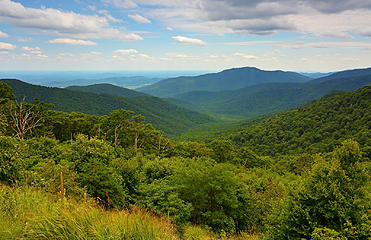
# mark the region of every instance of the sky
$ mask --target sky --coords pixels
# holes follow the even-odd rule
[[[216,71],[235,67],[252,66],[267,70],[318,71],[324,72],[367,67],[371,67],[371,0],[170,0],[7,0],[0,0],[0,70],[153,70],[205,70]]]

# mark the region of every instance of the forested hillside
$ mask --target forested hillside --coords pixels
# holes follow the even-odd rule
[[[233,134],[232,138],[235,143],[249,147],[258,153],[265,155],[287,154],[310,153],[326,152],[331,151],[343,141],[346,139],[354,139],[360,144],[361,148],[369,159],[371,156],[371,124],[371,86],[367,86],[353,92],[345,93],[339,95],[339,92],[332,93],[320,99],[304,105],[300,107],[268,118],[258,123],[247,126],[237,133]]]
[[[214,73],[191,77],[179,77],[162,80],[152,85],[140,88],[138,90],[155,96],[164,97],[170,97],[192,91],[211,91],[234,90],[254,85],[275,82],[304,82],[310,80],[311,78],[293,72],[275,71],[265,71],[252,67],[246,67],[242,68],[237,68],[225,70],[218,73]]]
[[[154,126],[168,134],[177,134],[189,127],[198,124],[213,121],[209,116],[177,106],[159,98],[150,96],[136,97],[126,97],[104,94],[100,94],[85,92],[78,92],[60,88],[51,88],[28,84],[18,80],[10,79],[3,79],[2,81],[12,87],[16,96],[19,101],[25,100],[32,103],[35,97],[44,102],[53,104],[55,110],[59,110],[69,112],[79,112],[97,115],[105,115],[117,109],[125,109],[133,111],[146,117],[147,121],[153,124]]]
[[[231,115],[238,116],[253,117],[264,114],[281,111],[287,109],[293,108],[312,100],[316,99],[335,89],[341,90],[352,91],[364,86],[371,84],[371,74],[356,76],[358,74],[368,73],[368,71],[361,71],[355,70],[355,73],[351,71],[347,71],[348,75],[354,75],[350,77],[343,77],[347,74],[333,74],[339,77],[331,76],[325,77],[320,79],[316,79],[305,83],[270,83],[257,85],[231,91],[210,92],[210,91],[189,92],[176,96],[180,101],[171,101],[181,106],[186,106],[191,109],[219,115]]]
[[[110,84],[104,83],[106,84],[97,84],[85,86],[70,86],[65,88],[65,89],[82,92],[90,92],[100,94],[106,94],[120,96],[132,98],[133,97],[138,97],[149,96],[149,95],[136,91],[121,87]]]
[[[0,211],[0,237],[7,239],[48,239],[52,238],[89,239],[261,239],[341,239],[368,240],[371,235],[369,220],[370,198],[370,99],[371,87],[367,86],[354,92],[344,93],[336,91],[323,98],[298,108],[250,125],[232,134],[231,138],[216,138],[209,142],[172,141],[145,122],[144,118],[124,109],[116,110],[105,116],[60,112],[49,110],[50,105],[37,101],[33,104],[22,102],[17,103],[10,87],[0,81]]]

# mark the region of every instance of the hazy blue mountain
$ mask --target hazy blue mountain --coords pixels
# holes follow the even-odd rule
[[[93,84],[95,85],[81,86],[71,86],[66,88],[66,89],[74,91],[86,92],[90,92],[100,94],[107,94],[126,97],[132,98],[133,97],[137,97],[148,96],[147,94],[136,91],[129,89],[117,86],[110,84]]]
[[[341,71],[331,74],[331,75],[315,79],[311,82],[321,82],[326,81],[331,79],[346,78],[351,77],[355,77],[367,75],[371,75],[371,68],[367,68],[363,69],[358,69]]]
[[[113,84],[118,86],[134,88],[152,84],[157,82],[161,80],[160,78],[151,78],[140,76],[131,76],[129,77],[113,77],[109,78],[93,79],[78,79],[63,81],[53,81],[46,84],[44,85],[47,86],[63,87],[74,86],[85,86],[97,84]]]
[[[345,74],[337,74],[338,78],[331,76],[313,80],[305,83],[269,83],[252,86],[236,90],[215,92],[201,91],[194,91],[178,95],[175,97],[181,101],[173,102],[182,106],[182,100],[186,104],[183,104],[191,109],[215,114],[243,116],[251,117],[272,112],[276,112],[295,107],[309,101],[323,96],[333,90],[339,90],[352,91],[364,86],[371,84],[371,74],[367,75],[356,76],[356,73],[348,72],[348,76],[354,77],[341,77]],[[359,73],[367,73],[367,71],[363,71],[353,70]]]
[[[327,73],[319,72],[298,72],[299,74],[315,79],[315,78],[319,78],[331,75],[332,74],[334,73],[332,72],[325,72]]]
[[[5,83],[12,87],[18,101],[24,99],[29,102],[33,102],[35,97],[46,103],[51,103],[55,105],[54,109],[69,112],[81,112],[89,114],[103,115],[107,114],[116,109],[124,109],[133,111],[137,114],[141,114],[146,117],[147,121],[159,129],[170,135],[178,134],[188,128],[199,124],[213,121],[209,116],[180,107],[160,98],[150,96],[132,97],[126,97],[103,94],[99,94],[87,92],[79,92],[61,88],[47,87],[29,84],[16,79],[0,79]]]
[[[136,89],[139,91],[161,97],[169,97],[192,91],[211,91],[213,92],[225,90],[233,90],[264,83],[283,82],[292,83],[309,81],[311,78],[299,74],[294,72],[274,71],[266,71],[251,67],[246,67],[242,68],[236,68],[230,69],[217,73],[213,73],[192,77],[179,77],[162,80],[152,85]]]

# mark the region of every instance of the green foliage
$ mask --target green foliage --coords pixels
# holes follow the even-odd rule
[[[4,136],[0,136],[0,182],[14,188],[0,186],[0,238],[11,239],[29,238],[34,239],[66,238],[75,239],[177,239],[173,225],[160,216],[165,216],[178,225],[179,235],[186,239],[311,239],[369,239],[371,232],[369,214],[370,205],[369,116],[370,109],[369,86],[354,92],[325,98],[289,112],[244,127],[243,131],[234,134],[230,139],[214,138],[207,142],[171,141],[145,121],[144,117],[127,110],[114,110],[108,115],[99,117],[76,112],[68,113],[47,110],[49,106],[37,101],[33,104],[5,102],[20,111],[21,107],[37,112],[41,123],[23,137],[11,131],[14,126],[9,113],[4,110],[1,122]],[[147,209],[151,214],[136,210],[139,206]],[[353,140],[340,141],[347,137],[358,140],[360,145]],[[97,203],[93,204],[89,197],[94,198]]]
[[[81,92],[90,92],[100,94],[106,94],[120,96],[132,98],[135,97],[149,96],[146,94],[132,90],[125,88],[109,84],[93,84],[95,85],[81,86],[72,86],[66,87],[66,89]]]
[[[114,211],[108,212],[96,206],[92,201],[88,199],[78,202],[67,198],[58,199],[54,196],[45,193],[41,191],[29,188],[12,188],[0,186],[0,239],[103,239],[145,239],[149,240],[156,239],[178,239],[174,226],[166,219],[155,217],[150,214],[140,210],[135,210],[130,213],[126,211]]]
[[[334,230],[325,227],[323,228],[316,228],[313,232],[311,236],[311,239],[314,240],[344,240],[348,239],[344,237],[340,237],[340,234]]]
[[[186,202],[180,198],[178,193],[176,192],[176,188],[170,181],[161,179],[162,180],[155,180],[149,184],[141,184],[138,191],[140,196],[139,204],[140,204],[150,209],[157,214],[163,214],[173,219],[176,223],[181,224],[189,221],[193,208],[191,204]]]
[[[371,84],[371,71],[369,70],[360,75],[347,77],[343,75],[337,77],[318,79],[302,83],[291,83],[283,81],[274,83],[267,83],[263,84],[259,83],[248,87],[229,90],[222,89],[218,91],[214,91],[210,88],[203,91],[194,91],[188,92],[175,96],[176,100],[171,100],[176,104],[194,110],[216,115],[221,115],[231,117],[255,117],[268,114],[276,113],[281,111],[299,106],[307,102],[324,96],[329,97],[328,93],[334,90],[340,90],[353,91],[357,89]],[[223,79],[228,85],[230,82]]]
[[[361,161],[361,158],[357,143],[350,141],[345,141],[342,147],[338,148],[327,161],[323,160],[318,161],[313,167],[310,174],[304,178],[300,185],[291,195],[287,207],[287,211],[283,216],[279,224],[280,234],[274,233],[272,238],[277,239],[283,238],[287,239],[308,238],[312,235],[315,237],[321,234],[328,234],[328,237],[344,237],[348,239],[368,239],[371,233],[370,228],[365,225],[365,217],[370,208],[370,195],[368,191],[369,183],[369,176],[364,165]],[[317,228],[330,228],[336,232],[326,231],[321,233]],[[338,231],[339,235],[334,234]]]
[[[133,111],[146,117],[147,121],[152,124],[157,128],[164,131],[167,135],[176,135],[188,128],[199,124],[214,121],[209,116],[180,107],[170,103],[162,99],[150,96],[135,97],[133,98],[103,94],[98,94],[90,92],[80,92],[59,88],[51,88],[28,84],[19,80],[9,79],[0,80],[12,87],[16,97],[20,101],[25,97],[27,102],[32,101],[35,97],[44,102],[54,104],[56,110],[70,112],[79,112],[96,115],[106,115],[117,109],[124,109]]]
[[[11,100],[15,100],[15,96],[13,92],[11,87],[10,87],[6,84],[2,82],[0,82],[0,104],[4,104],[6,101]]]
[[[335,148],[343,140],[349,138],[353,138],[360,143],[361,148],[369,156],[370,137],[371,101],[370,95],[371,87],[368,86],[353,92],[340,95],[330,98],[321,99],[298,108],[281,114],[270,117],[258,123],[244,127],[241,131],[232,135],[232,139],[235,143],[248,146],[255,152],[262,155],[293,154],[304,153],[329,152]]]

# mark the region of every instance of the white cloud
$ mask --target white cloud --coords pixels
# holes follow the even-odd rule
[[[98,13],[103,14],[105,16],[106,16],[107,19],[112,22],[119,23],[123,21],[112,16],[109,12],[110,11],[104,10],[99,10]]]
[[[0,32],[0,38],[8,38],[9,36],[9,35],[1,31]]]
[[[244,46],[260,44],[270,44],[279,42],[277,41],[248,41],[246,42],[229,42],[221,43],[221,45],[225,45],[238,46]]]
[[[119,49],[114,52],[116,53],[126,55],[133,54],[137,54],[138,52],[137,50],[133,49]]]
[[[102,0],[103,3],[110,4],[114,5],[115,7],[122,8],[135,8],[139,6],[133,1],[131,0]]]
[[[31,48],[33,47],[24,46],[23,48],[22,46],[22,50],[27,51],[34,54],[40,54],[42,53],[40,47],[35,47]]]
[[[249,60],[253,59],[257,59],[257,57],[253,55],[247,55],[243,53],[237,53],[239,52],[235,53],[234,52],[233,56],[238,57],[239,57]]]
[[[113,59],[122,60],[129,60],[127,59],[134,60],[153,60],[154,58],[146,54],[142,53],[141,53],[135,49],[116,49],[118,50],[114,51],[114,55],[112,57]]]
[[[151,22],[150,20],[138,14],[134,14],[136,15],[128,15],[128,17],[139,23],[150,24]]]
[[[146,11],[147,15],[161,22],[166,26],[179,29],[195,31],[205,33],[224,34],[231,33],[252,34],[263,35],[274,34],[280,31],[288,31],[304,33],[309,33],[317,36],[333,38],[350,39],[354,33],[367,37],[371,36],[370,21],[371,23],[371,2],[363,0],[330,0],[326,1],[320,0],[220,0],[191,0],[187,1],[169,0],[137,0],[138,5],[151,5],[151,8]]]
[[[195,45],[206,46],[206,43],[203,41],[199,39],[185,37],[183,36],[174,36],[173,39],[178,42],[182,43]]]
[[[48,41],[49,43],[58,44],[78,45],[81,45],[92,46],[96,45],[96,43],[92,41],[76,39],[62,38],[56,38],[58,39],[53,39]]]
[[[194,57],[184,53],[181,53],[169,52],[165,54],[166,56],[174,58],[174,57],[176,58],[185,59],[192,58]]]
[[[274,46],[281,47],[287,49],[291,49],[310,48],[329,48],[333,47],[348,48],[371,48],[371,42],[367,42],[347,41],[329,41],[327,42],[283,42],[272,45]]]
[[[12,44],[3,42],[0,42],[0,50],[12,50],[16,49],[16,46]]]
[[[33,39],[29,37],[27,38],[20,38],[16,41],[21,42],[29,42],[33,41]]]
[[[48,56],[43,54],[37,54],[36,57],[43,58],[48,58]]]
[[[136,34],[127,32],[124,28],[112,28],[108,22],[114,19],[95,15],[85,15],[72,12],[65,12],[57,9],[49,8],[42,8],[40,9],[24,7],[21,3],[15,2],[8,0],[0,0],[0,21],[8,23],[12,25],[27,28],[39,29],[41,33],[52,35],[60,35],[78,38],[115,38],[123,40],[142,40],[143,38]]]

